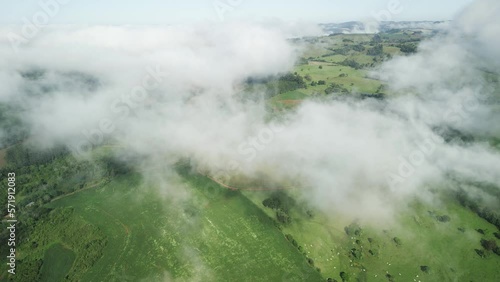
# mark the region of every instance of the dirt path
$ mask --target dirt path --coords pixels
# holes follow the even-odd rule
[[[242,191],[262,191],[281,190],[286,190],[293,189],[293,187],[272,188],[238,188],[227,185],[219,181],[212,177],[207,175],[208,178],[222,186],[228,189],[235,191],[241,190]]]
[[[74,191],[70,193],[59,196],[51,200],[51,202],[53,202],[60,199],[70,196],[83,191],[94,188],[95,187],[102,184],[105,180],[100,181],[100,182],[87,187]]]
[[[303,100],[292,100],[288,99],[290,100],[279,100],[277,101],[283,104],[290,105],[297,105],[303,102]]]
[[[0,168],[3,168],[6,164],[6,158],[5,160],[7,149],[9,148],[5,148],[5,149],[0,150]]]

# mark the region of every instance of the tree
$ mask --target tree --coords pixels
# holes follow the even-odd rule
[[[278,209],[282,206],[281,201],[278,197],[270,197],[272,198],[268,198],[263,201],[263,205],[266,207],[273,209]]]
[[[372,42],[375,43],[381,43],[382,41],[382,37],[381,39],[380,35],[377,34],[372,38]]]
[[[326,89],[325,90],[325,94],[337,93],[341,93],[345,94],[349,93],[349,90],[344,87],[340,84],[333,83]]]
[[[497,245],[495,240],[491,240],[481,239],[481,241],[480,241],[482,246],[485,250],[490,251],[495,250],[493,249],[497,248]]]
[[[345,282],[349,280],[349,275],[345,272],[341,271],[343,272],[340,272],[340,276],[343,282]]]
[[[417,52],[417,46],[414,44],[401,44],[397,47],[400,48],[401,52],[405,53],[406,54],[412,54]]]
[[[298,74],[288,73],[279,78],[278,81],[278,91],[279,93],[283,93],[307,87],[307,85],[303,77]]]
[[[131,173],[133,170],[132,166],[127,162],[123,160],[118,159],[112,156],[106,156],[101,159],[101,160],[105,168],[110,174],[111,175],[123,175]]]
[[[353,258],[358,259],[362,259],[363,255],[361,250],[354,248],[351,249],[351,254]]]
[[[484,251],[479,249],[475,249],[475,251],[481,258],[485,258],[486,256]]]
[[[445,215],[441,216],[436,216],[436,219],[441,222],[448,222],[450,221],[450,217],[448,215]]]
[[[289,242],[291,242],[294,247],[298,247],[298,243],[297,242],[293,237],[292,235],[288,234],[286,234],[285,237]]]
[[[278,210],[276,213],[277,221],[283,224],[289,224],[291,223],[291,219],[289,215],[283,211],[282,210]]]
[[[287,213],[291,208],[295,206],[295,200],[282,191],[278,191],[280,192],[274,192],[271,197],[268,198],[263,201],[263,205],[266,207],[277,210],[281,210]]]
[[[493,251],[496,255],[500,256],[500,246],[499,248],[498,246],[494,248]]]
[[[356,223],[351,223],[350,225],[345,227],[344,230],[348,236],[357,236],[361,235],[361,231],[362,231],[361,227]]]
[[[358,45],[353,45],[352,48],[354,51],[361,52],[365,51],[365,47],[361,44],[356,44]]]
[[[481,209],[475,199],[471,199],[469,195],[463,190],[459,190],[455,195],[459,203],[463,206],[468,208],[474,212],[480,217],[484,219],[490,223],[494,225],[500,230],[500,215],[497,214],[485,207]],[[477,229],[475,230],[484,235],[485,231],[481,229]]]
[[[383,45],[381,44],[376,44],[374,47],[368,50],[367,54],[371,56],[378,56],[383,55]]]
[[[430,269],[430,267],[428,266],[422,265],[424,266],[420,266],[421,271],[425,273],[429,273]]]
[[[402,244],[402,242],[400,238],[396,237],[394,237],[393,240],[396,244],[397,246],[401,246]]]
[[[342,62],[338,64],[345,66],[348,66],[355,69],[360,69],[361,67],[361,65],[359,63],[352,59],[346,59]]]
[[[313,218],[314,217],[314,213],[310,210],[308,210],[307,209],[306,214],[309,218]]]

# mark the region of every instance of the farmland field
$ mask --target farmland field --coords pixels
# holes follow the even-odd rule
[[[44,257],[43,256],[44,265],[41,270],[41,274],[40,281],[60,281],[64,279],[67,274],[70,270],[75,259],[75,253],[62,245],[58,243],[56,243],[46,250]]]
[[[136,279],[159,280],[169,277],[184,280],[190,280],[201,271],[206,279],[217,281],[223,280],[228,281],[236,279],[244,281],[254,281],[258,278],[270,281],[280,280],[288,275],[305,275],[315,280],[319,279],[320,275],[305,263],[305,258],[288,243],[273,221],[249,201],[239,193],[231,193],[201,176],[191,176],[185,184],[193,187],[191,191],[196,200],[182,203],[171,202],[158,196],[156,191],[147,189],[140,184],[138,176],[128,176],[112,182],[106,186],[97,189],[84,191],[51,203],[50,208],[73,207],[75,216],[82,218],[103,231],[108,239],[101,258],[91,270],[81,278],[85,281],[135,281]],[[209,198],[202,190],[210,186]]]
[[[160,194],[158,190],[146,187],[139,174],[121,177],[104,186],[79,192],[55,201],[48,205],[54,211],[71,208],[72,212],[51,227],[61,230],[61,237],[51,238],[42,230],[35,231],[33,241],[37,243],[36,249],[44,250],[43,261],[58,268],[41,268],[41,281],[54,281],[55,277],[65,277],[75,260],[75,253],[64,245],[73,246],[73,240],[92,241],[88,236],[79,237],[82,222],[99,239],[100,229],[108,240],[99,259],[80,279],[84,281],[134,281],[141,279],[160,281],[168,277],[187,281],[200,278],[211,281],[230,280],[295,281],[320,281],[327,278],[340,279],[339,272],[345,272],[361,281],[386,281],[387,274],[403,280],[423,279],[431,281],[481,279],[489,282],[499,274],[500,260],[493,255],[483,260],[473,250],[481,247],[479,242],[482,237],[476,230],[487,230],[486,237],[491,239],[494,227],[472,213],[451,202],[440,210],[432,210],[433,213],[450,215],[451,221],[445,223],[439,222],[429,214],[426,205],[416,202],[408,212],[400,216],[401,227],[382,231],[360,224],[358,233],[346,233],[349,226],[359,226],[338,215],[326,216],[316,211],[311,218],[298,209],[292,211],[293,224],[282,227],[274,220],[274,212],[262,205],[262,201],[274,192],[238,191],[227,190],[204,176],[180,171],[183,179],[180,184],[192,194],[189,201],[171,201]],[[471,265],[479,271],[457,271]],[[298,244],[293,245],[285,235],[291,235]],[[82,249],[76,256],[88,256]],[[22,249],[33,248],[32,241]],[[79,269],[74,266],[72,271],[78,276]],[[420,267],[425,265],[430,270],[423,272]],[[361,251],[353,257],[353,248]],[[400,245],[393,240],[397,237],[402,241]],[[454,248],[450,248],[449,242],[453,242]],[[69,239],[68,234],[77,237]],[[40,229],[47,228],[41,223]]]
[[[387,273],[397,281],[457,281],[493,281],[500,273],[500,260],[492,254],[486,259],[479,257],[474,250],[481,248],[480,239],[484,237],[491,239],[496,228],[470,211],[465,210],[449,198],[449,204],[437,210],[416,200],[409,210],[398,218],[399,223],[396,229],[392,223],[385,227],[363,226],[362,222],[350,221],[340,214],[323,215],[314,211],[312,217],[304,214],[299,208],[292,212],[293,223],[283,229],[283,233],[292,235],[297,242],[301,251],[306,256],[313,259],[315,266],[320,268],[324,277],[331,277],[340,281],[339,272],[347,272],[351,278],[361,281],[387,281]],[[243,193],[257,205],[274,192],[248,192]],[[446,214],[452,219],[448,222],[439,222],[430,214],[429,210],[434,214]],[[485,237],[476,230],[488,230]],[[270,210],[261,205],[264,211],[273,216]],[[422,271],[421,266],[427,266],[429,271]],[[400,244],[395,243],[394,238],[401,240]],[[348,233],[348,229],[359,230],[359,232],[353,231]],[[458,271],[461,269],[470,269],[467,271]],[[469,268],[470,264],[476,267]]]

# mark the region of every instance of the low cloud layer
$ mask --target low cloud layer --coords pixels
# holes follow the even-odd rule
[[[242,98],[243,82],[250,77],[269,77],[290,71],[298,57],[297,48],[286,39],[288,34],[280,29],[239,23],[201,26],[153,28],[109,27],[61,27],[48,29],[13,53],[8,37],[10,28],[2,28],[0,42],[0,102],[18,103],[24,110],[24,122],[30,125],[34,140],[41,145],[66,144],[77,154],[85,153],[90,147],[108,142],[121,144],[130,152],[152,160],[165,157],[170,165],[180,158],[190,158],[199,169],[216,176],[246,175],[251,178],[265,176],[276,183],[287,182],[301,188],[304,198],[325,211],[334,210],[362,218],[391,218],[394,210],[416,196],[427,197],[425,186],[443,182],[451,175],[499,184],[500,153],[486,142],[491,137],[500,137],[498,95],[489,77],[498,77],[500,25],[497,13],[500,3],[485,0],[475,2],[457,18],[446,35],[421,44],[418,54],[394,59],[381,66],[374,74],[387,83],[395,94],[384,101],[357,101],[305,102],[283,119],[270,121],[260,92]],[[450,129],[479,137],[475,141],[463,142],[446,140]]]

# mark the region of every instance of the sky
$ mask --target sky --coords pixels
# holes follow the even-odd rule
[[[244,20],[257,21],[278,20],[299,22],[303,21],[319,23],[372,19],[382,15],[389,16],[388,20],[400,21],[405,20],[448,20],[473,0],[418,0],[298,0],[294,1],[280,0],[195,0],[183,1],[161,0],[149,0],[135,1],[113,0],[102,1],[96,0],[56,0],[24,1],[0,0],[0,24],[24,24],[23,19],[32,20],[37,13],[45,10],[40,3],[62,3],[50,17],[49,24],[93,24],[120,25],[125,24],[140,25],[163,24],[181,24],[211,21]]]

